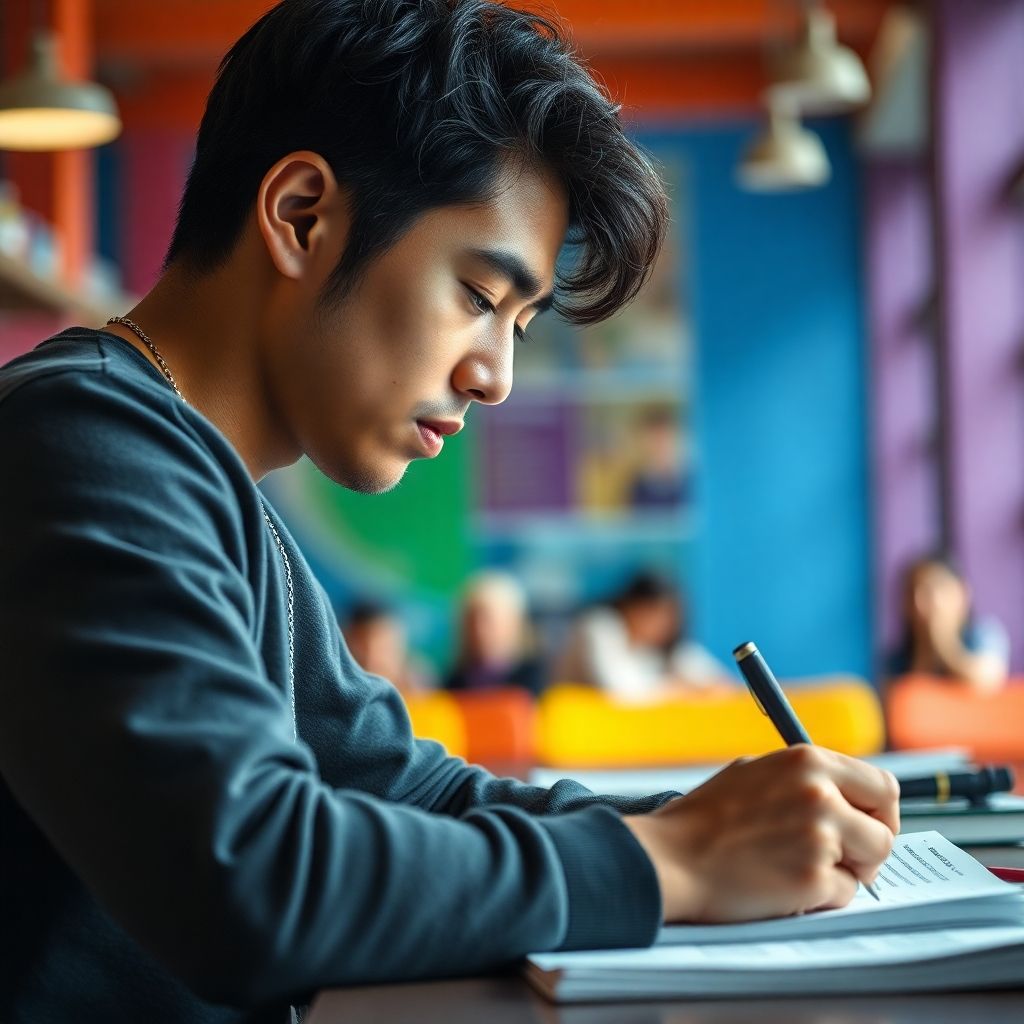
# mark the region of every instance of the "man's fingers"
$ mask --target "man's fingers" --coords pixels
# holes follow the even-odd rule
[[[817,910],[831,909],[846,906],[856,894],[860,881],[852,872],[842,866],[837,866],[830,874],[828,882],[829,891],[824,900],[812,909]]]
[[[860,881],[867,883],[873,880],[879,867],[889,855],[892,849],[894,837],[888,826],[881,821],[852,808],[840,813],[839,823],[843,851],[841,865],[849,869]]]
[[[893,836],[898,832],[900,827],[899,810],[899,786],[893,774],[862,761],[828,750],[828,772],[847,802],[859,810],[877,819],[885,825]]]

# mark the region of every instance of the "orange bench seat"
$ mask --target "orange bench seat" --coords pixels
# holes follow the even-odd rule
[[[960,746],[968,749],[976,761],[1024,761],[1024,679],[1010,680],[1006,687],[992,694],[977,693],[959,681],[913,674],[895,681],[886,689],[885,704],[891,745],[902,749]]]

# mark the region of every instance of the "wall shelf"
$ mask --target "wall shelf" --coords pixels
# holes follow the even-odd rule
[[[0,311],[51,313],[58,315],[68,315],[90,322],[103,322],[111,315],[122,311],[132,303],[123,296],[115,294],[106,297],[88,295],[71,288],[58,281],[38,274],[21,261],[6,254],[0,253]]]

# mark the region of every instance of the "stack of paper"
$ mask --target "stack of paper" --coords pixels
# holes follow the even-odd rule
[[[901,816],[902,828],[907,831],[937,830],[952,842],[965,845],[988,845],[1024,841],[1024,796],[995,792],[981,802],[975,803],[963,798],[952,798],[944,802],[915,799],[901,801]]]
[[[543,954],[529,956],[525,974],[537,989],[556,1002],[681,997],[699,998],[800,994],[898,992],[987,987],[1015,987],[1024,983],[1024,896],[1017,887],[996,879],[982,865],[934,832],[901,835],[877,880],[880,902],[861,891],[847,907],[789,918],[732,925],[675,926],[663,929],[657,944],[649,949]]]

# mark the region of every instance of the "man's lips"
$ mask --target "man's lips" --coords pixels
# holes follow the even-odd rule
[[[425,450],[428,457],[434,457],[442,450],[445,436],[452,435],[460,431],[463,425],[461,421],[428,420],[417,420],[416,424]]]
[[[463,427],[462,421],[440,420],[422,420],[416,420],[419,425],[424,426],[435,433],[444,436],[454,435],[460,431]]]

